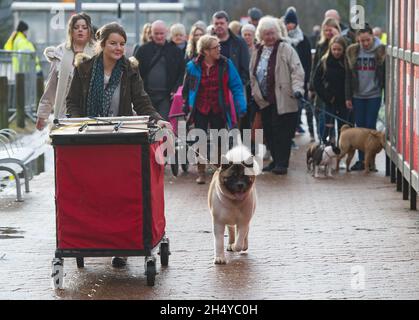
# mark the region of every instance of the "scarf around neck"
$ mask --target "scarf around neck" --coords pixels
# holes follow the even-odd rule
[[[87,117],[108,117],[111,105],[113,95],[120,83],[123,70],[123,58],[119,59],[114,67],[108,84],[105,89],[104,80],[104,73],[103,54],[100,54],[93,64],[92,73],[87,101]]]
[[[288,32],[288,39],[287,39],[290,44],[295,47],[299,45],[298,44],[304,40],[304,35],[300,27],[298,25],[295,29]]]

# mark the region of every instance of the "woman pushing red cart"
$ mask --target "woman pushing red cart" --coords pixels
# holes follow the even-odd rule
[[[84,257],[122,257],[145,256],[145,271],[147,278],[147,285],[154,286],[156,271],[156,253],[160,254],[161,265],[167,267],[170,253],[169,240],[165,234],[164,195],[164,161],[160,161],[162,156],[159,149],[160,144],[154,140],[156,129],[150,128],[149,117],[122,117],[94,119],[89,118],[60,120],[56,123],[57,129],[52,131],[51,136],[55,158],[56,250],[52,265],[52,275],[55,288],[63,288],[63,272],[64,258],[76,258],[78,268],[84,268]]]

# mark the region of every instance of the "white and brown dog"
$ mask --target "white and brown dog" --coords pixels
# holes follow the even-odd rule
[[[248,238],[250,222],[255,212],[257,197],[255,185],[256,175],[260,174],[260,167],[257,162],[248,149],[241,145],[229,151],[225,157],[223,156],[221,167],[215,172],[209,189],[208,198],[209,207],[213,222],[213,226],[215,253],[214,264],[227,264],[224,249],[224,236],[226,225],[228,229],[229,241],[227,251],[241,252],[248,250]]]

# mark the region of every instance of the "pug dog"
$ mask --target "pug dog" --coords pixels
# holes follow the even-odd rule
[[[214,248],[215,253],[214,264],[227,264],[224,249],[224,237],[226,225],[228,230],[229,239],[227,251],[240,252],[248,250],[248,238],[250,222],[255,212],[257,199],[256,189],[255,185],[256,177],[260,172],[260,167],[255,159],[247,148],[242,145],[229,151],[226,156],[222,156],[222,164],[218,170],[214,173],[210,186],[208,196],[208,203],[213,222]]]

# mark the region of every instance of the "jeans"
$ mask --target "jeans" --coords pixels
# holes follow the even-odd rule
[[[360,128],[364,128],[376,130],[376,126],[378,118],[379,111],[381,107],[382,97],[366,99],[353,98],[353,102],[355,117],[355,122],[356,126]],[[365,157],[364,152],[359,152],[359,161],[364,161]]]
[[[315,107],[315,114],[316,124],[317,134],[320,140],[324,142],[326,142],[325,138],[326,132],[326,128],[325,124],[326,122],[325,105],[323,101],[318,97],[317,98],[317,99]]]

